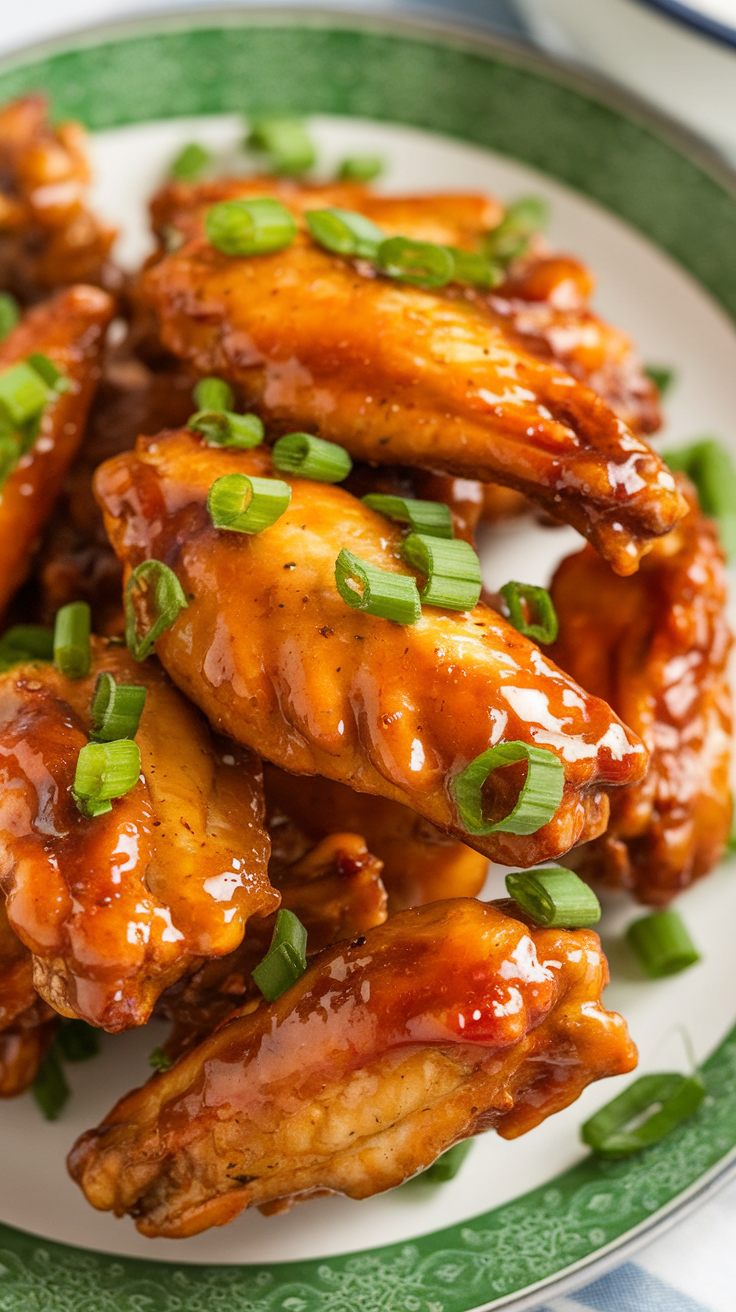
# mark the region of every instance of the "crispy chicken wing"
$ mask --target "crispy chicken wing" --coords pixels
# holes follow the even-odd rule
[[[424,290],[376,276],[372,265],[335,256],[317,246],[302,229],[292,246],[275,254],[241,259],[221,254],[203,237],[204,202],[215,194],[249,195],[278,192],[300,219],[305,209],[334,201],[333,189],[314,190],[258,179],[189,192],[189,212],[173,211],[183,244],[151,265],[143,285],[159,316],[164,344],[203,372],[220,374],[238,386],[245,401],[258,405],[278,429],[309,429],[346,446],[355,457],[377,463],[417,466],[463,478],[502,483],[523,492],[584,533],[621,574],[632,573],[651,539],[669,531],[686,509],[666,466],[602,399],[554,360],[533,354],[508,315],[499,314],[487,297]],[[382,202],[372,199],[373,217]]]
[[[0,492],[0,557],[4,565],[0,577],[0,612],[30,570],[32,548],[60,492],[65,474],[81,443],[87,414],[99,374],[98,362],[103,337],[113,311],[113,303],[109,296],[96,288],[81,286],[66,290],[28,312],[23,320],[0,345],[0,372],[36,353],[44,354],[69,378],[71,389],[54,396],[45,408],[38,437],[7,477]]]
[[[0,677],[0,886],[5,891],[9,924],[34,957],[34,987],[58,1011],[116,1032],[145,1022],[158,995],[202,955],[224,955],[239,945],[247,917],[271,912],[279,901],[267,878],[268,839],[263,827],[260,765],[246,751],[213,737],[203,719],[173,688],[153,661],[139,668],[124,648],[95,640],[91,674],[71,681],[46,664],[19,666]],[[148,693],[136,740],[142,756],[142,777],[129,793],[115,801],[109,813],[89,819],[78,811],[70,791],[79,750],[86,743],[95,677],[105,669],[120,682],[144,682]]]
[[[76,1142],[68,1168],[94,1207],[133,1215],[139,1230],[149,1236],[185,1237],[229,1221],[250,1205],[276,1210],[325,1190],[362,1199],[395,1186],[420,1171],[456,1141],[494,1127],[507,1139],[522,1134],[575,1099],[590,1081],[632,1069],[636,1055],[621,1017],[603,1010],[599,997],[608,975],[597,936],[589,931],[532,930],[491,905],[460,899],[404,912],[352,942],[327,949],[279,1000],[248,1015],[236,1016],[174,1067],[121,1100],[103,1123]]]
[[[218,476],[239,471],[259,477],[273,472],[267,448],[237,453],[207,446],[187,430],[139,440],[137,449],[103,465],[95,481],[111,542],[128,569],[151,556],[165,561],[177,574],[190,603],[157,643],[158,654],[177,685],[203,709],[214,726],[292,773],[317,774],[406,804],[437,826],[506,864],[532,865],[602,831],[607,819],[600,786],[640,779],[646,762],[643,748],[603,703],[586,695],[501,617],[481,604],[465,615],[426,607],[416,625],[404,626],[351,609],[339,596],[334,577],[335,560],[344,545],[383,570],[409,573],[399,554],[400,530],[339,487],[293,478],[291,505],[271,528],[256,536],[214,530],[206,508],[207,491]],[[527,837],[499,832],[468,840],[448,788],[449,779],[478,754],[503,738],[549,747],[565,764],[565,792],[559,809],[547,825]]]
[[[611,794],[611,819],[607,833],[566,858],[581,874],[632,890],[643,903],[664,906],[681,890],[710,871],[722,855],[729,831],[732,807],[729,779],[733,711],[726,667],[732,640],[725,619],[726,586],[722,552],[714,524],[702,516],[690,489],[691,512],[673,533],[658,542],[635,578],[614,578],[589,548],[563,561],[553,580],[552,594],[560,621],[560,636],[552,652],[554,658],[589,690],[605,698],[643,739],[651,755],[647,777]]]
[[[10,1027],[0,1032],[0,1098],[15,1097],[25,1092],[33,1082],[53,1040],[58,1023],[58,1019],[50,1008],[45,1007],[43,1019],[37,1019],[34,1009],[27,1017],[22,1017]]]
[[[0,892],[0,1033],[36,1004],[37,997],[33,982],[33,966],[31,954],[13,930],[8,919],[4,896]]]

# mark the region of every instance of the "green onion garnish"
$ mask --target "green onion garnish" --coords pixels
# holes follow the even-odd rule
[[[20,320],[21,315],[19,306],[15,297],[7,292],[0,292],[0,341],[5,339]]]
[[[54,631],[38,625],[16,625],[8,629],[0,639],[0,672],[4,672],[16,665],[28,661],[52,661],[54,652]]]
[[[65,1060],[74,1063],[85,1061],[98,1055],[101,1047],[99,1030],[80,1019],[69,1019],[63,1018],[56,1039],[61,1054]]]
[[[675,1073],[643,1075],[581,1126],[581,1138],[597,1155],[610,1159],[627,1157],[660,1141],[678,1125],[694,1113],[706,1095],[706,1086],[700,1074],[685,1076]]]
[[[58,392],[70,391],[70,384],[67,377],[49,357],[41,353],[34,353],[29,356],[26,362],[42,379],[46,383],[47,387]]]
[[[416,241],[400,236],[394,236],[383,241],[376,252],[376,263],[381,272],[392,278],[423,288],[443,287],[453,280],[455,269],[453,256],[447,248],[431,243]]]
[[[260,418],[254,414],[239,415],[229,411],[219,410],[200,410],[188,420],[188,427],[192,430],[200,433],[209,444],[236,449],[250,449],[261,444],[264,437],[264,426]]]
[[[415,624],[421,617],[421,605],[415,579],[411,576],[385,571],[358,557],[344,548],[335,562],[335,579],[338,590],[343,600],[354,609],[404,625]]]
[[[135,742],[128,738],[114,741],[99,743],[91,742],[82,747],[78,755],[72,794],[81,812],[88,817],[93,817],[111,810],[111,799],[118,798],[129,792],[135,785],[141,773],[141,760],[139,748]]]
[[[58,1119],[70,1095],[70,1091],[64,1073],[55,1042],[47,1054],[33,1082],[32,1093],[45,1118],[50,1121]]]
[[[189,605],[177,577],[167,565],[155,559],[149,559],[138,565],[129,578],[125,591],[126,641],[129,650],[136,660],[141,661],[148,656],[158,638],[176,619],[180,611]],[[136,593],[152,619],[149,628],[140,634],[136,609]]]
[[[178,181],[193,182],[198,180],[210,162],[210,154],[200,143],[192,142],[183,147],[170,166],[170,176]]]
[[[404,541],[401,548],[403,557],[426,577],[426,583],[418,590],[422,604],[462,611],[471,610],[478,602],[482,587],[480,562],[472,546],[462,539],[445,539],[413,532]]]
[[[26,362],[21,362],[0,373],[0,405],[14,425],[22,425],[42,412],[49,397],[49,388],[36,369]]]
[[[662,398],[669,392],[676,379],[676,371],[670,367],[662,366],[649,365],[644,367],[644,373],[654,385],[657,391]]]
[[[277,999],[301,977],[307,966],[306,955],[307,931],[294,913],[282,908],[277,914],[273,936],[267,953],[252,973],[253,980],[263,995],[269,1002]]]
[[[235,400],[233,390],[226,381],[216,377],[206,377],[199,380],[193,390],[193,398],[199,411],[229,412],[233,410]]]
[[[559,626],[557,616],[550,594],[543,588],[514,581],[510,581],[501,587],[500,593],[504,600],[510,622],[521,634],[543,644],[553,643],[558,635]]]
[[[277,479],[263,478],[236,473],[219,477],[211,486],[207,501],[207,508],[214,528],[249,534],[259,534],[271,526],[284,514],[291,500],[291,487],[286,483]]]
[[[454,247],[447,247],[454,261],[454,281],[460,283],[487,289],[494,287],[503,281],[503,272],[499,265],[492,262],[482,254],[467,251]]]
[[[631,923],[626,930],[626,939],[637,957],[645,973],[653,980],[679,973],[700,961],[700,956],[691,939],[687,929],[677,911],[670,909],[643,917]]]
[[[90,606],[85,602],[80,601],[67,604],[56,612],[53,641],[53,659],[57,669],[67,678],[76,679],[86,676],[89,671],[91,660],[90,638],[91,620]]]
[[[155,1070],[161,1072],[167,1071],[173,1064],[173,1060],[165,1053],[161,1047],[156,1047],[149,1055],[148,1060],[151,1067]]]
[[[314,145],[300,120],[288,117],[264,116],[253,119],[246,142],[247,147],[268,154],[271,166],[282,175],[297,176],[313,167],[317,157]]]
[[[281,472],[295,474],[317,481],[336,483],[345,479],[352,470],[352,461],[347,451],[339,445],[305,433],[286,434],[277,440],[272,449],[273,465]]]
[[[728,558],[736,557],[736,471],[729,452],[715,439],[706,438],[687,447],[663,453],[663,458],[673,471],[683,471],[696,486],[700,506],[704,514],[717,519],[722,546]]]
[[[90,736],[95,741],[106,742],[135,737],[146,698],[146,687],[132,684],[118,684],[112,674],[105,672],[99,675],[96,684],[91,707],[92,725]]]
[[[338,180],[343,181],[369,182],[377,178],[384,170],[385,164],[382,157],[375,155],[355,155],[346,158],[341,162],[337,174]]]
[[[534,197],[527,197],[519,200],[510,205],[499,225],[485,235],[484,242],[485,253],[489,259],[505,265],[525,253],[534,234],[545,227],[548,220],[548,207],[542,199]]]
[[[452,780],[452,790],[462,825],[468,834],[483,835],[493,832],[534,833],[551,820],[561,803],[564,786],[564,767],[559,758],[550,750],[529,746],[519,740],[500,744],[483,752]],[[527,762],[526,777],[509,809],[497,819],[486,819],[484,815],[484,786],[490,774],[519,762]],[[496,782],[503,791],[504,780],[501,775]],[[501,808],[506,801],[501,790],[500,799]]]
[[[385,240],[385,233],[370,220],[362,214],[337,208],[306,211],[305,220],[310,234],[317,243],[331,252],[346,256],[354,256],[375,260],[379,247]]]
[[[402,497],[389,494],[372,493],[362,498],[364,504],[393,521],[409,525],[413,531],[423,535],[449,539],[453,538],[453,526],[450,508],[444,503]]]
[[[469,1138],[456,1144],[444,1153],[428,1168],[419,1174],[415,1179],[431,1184],[440,1184],[448,1182],[454,1178],[458,1173],[473,1144],[473,1139]]]
[[[572,871],[560,868],[546,868],[507,875],[505,880],[508,893],[529,916],[536,923],[545,927],[582,928],[597,924],[601,917],[601,906],[597,897],[590,887]]]
[[[252,256],[278,251],[290,245],[295,238],[297,229],[295,221],[289,210],[280,201],[269,198],[259,198],[250,200],[234,200],[217,203],[208,210],[205,225],[207,240],[217,249],[228,256]]]
[[[0,432],[0,487],[2,487],[17,465],[21,452],[21,442],[18,434],[5,432]]]

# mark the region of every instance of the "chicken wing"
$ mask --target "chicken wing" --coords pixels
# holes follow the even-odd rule
[[[248,1015],[236,1016],[174,1067],[121,1100],[102,1124],[79,1139],[68,1160],[71,1173],[95,1208],[133,1215],[138,1229],[147,1236],[185,1237],[228,1222],[250,1205],[277,1210],[317,1192],[337,1192],[359,1200],[393,1187],[420,1171],[456,1141],[494,1127],[507,1139],[522,1134],[576,1099],[588,1082],[632,1069],[636,1054],[621,1017],[603,1010],[599,997],[608,975],[597,936],[589,931],[532,930],[491,905],[463,899],[406,911],[354,941],[326,950],[279,1000]]]
[[[0,892],[0,1032],[4,1031],[37,1002],[37,997],[33,982],[33,966],[31,954],[15,933],[8,920],[4,896]]]
[[[560,636],[552,652],[555,659],[587,689],[605,698],[643,739],[650,753],[650,768],[643,780],[612,793],[609,831],[565,859],[586,877],[629,889],[644,903],[662,907],[689,884],[708,873],[721,857],[728,836],[732,807],[729,779],[733,711],[726,667],[732,641],[725,618],[726,585],[722,552],[714,524],[702,516],[690,488],[690,513],[674,532],[658,542],[635,578],[615,578],[589,549],[566,559],[556,572],[551,591],[560,621]]]
[[[61,1014],[79,1017],[114,1032],[144,1023],[161,991],[190,967],[195,957],[227,954],[240,943],[247,917],[272,912],[280,899],[267,880],[268,839],[263,826],[260,764],[235,745],[213,738],[201,717],[174,689],[153,661],[139,668],[124,648],[95,640],[90,676],[71,681],[46,664],[19,666],[0,677],[0,886],[6,894],[7,921],[34,958],[33,982],[40,995]],[[91,819],[80,814],[70,793],[78,752],[86,742],[95,677],[107,670],[121,683],[144,682],[148,692],[137,737],[142,759],[142,778],[108,813]]]
[[[670,530],[686,510],[667,467],[602,399],[553,360],[534,355],[510,319],[477,294],[426,290],[376,277],[373,265],[332,255],[311,240],[304,229],[303,211],[326,201],[313,190],[259,180],[222,184],[220,192],[189,190],[189,213],[173,212],[183,244],[154,262],[144,276],[144,290],[158,313],[164,345],[203,372],[221,374],[240,389],[243,399],[260,407],[278,430],[307,429],[346,446],[354,457],[376,463],[417,466],[463,478],[502,483],[523,492],[584,533],[620,574],[633,573],[652,539]],[[293,245],[275,254],[240,260],[220,253],[203,237],[204,201],[214,194],[260,195],[279,193],[303,225]]]
[[[273,472],[267,448],[238,452],[209,447],[187,430],[138,441],[137,449],[101,466],[95,482],[111,542],[129,570],[147,557],[165,560],[176,572],[190,602],[156,644],[159,657],[176,683],[208,716],[213,726],[290,772],[321,775],[408,805],[432,823],[503,863],[529,865],[560,854],[581,839],[601,832],[608,818],[600,787],[640,778],[645,766],[645,751],[603,703],[586,695],[497,614],[482,604],[464,614],[426,608],[417,624],[405,627],[352,609],[341,599],[335,584],[335,561],[343,545],[384,570],[408,573],[398,553],[402,535],[394,525],[337,486],[293,478],[291,505],[273,526],[258,536],[214,530],[205,506],[209,489],[218,476],[238,471],[259,477]],[[448,781],[474,757],[503,738],[548,747],[564,762],[565,795],[552,821],[529,836],[495,833],[469,840],[449,792]]]
[[[11,1027],[0,1032],[0,1098],[16,1097],[25,1092],[33,1082],[54,1038],[58,1023],[58,1019],[50,1008],[45,1007],[43,1019],[37,1019],[32,1012],[27,1018],[22,1017]]]

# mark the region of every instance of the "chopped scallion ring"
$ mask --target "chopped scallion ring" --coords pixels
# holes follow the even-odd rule
[[[410,576],[382,570],[343,548],[335,562],[335,581],[341,597],[349,605],[357,610],[404,625],[415,624],[421,617],[421,605],[415,579]]]
[[[156,1047],[149,1055],[148,1061],[150,1066],[156,1071],[163,1072],[171,1068],[173,1064],[172,1058],[165,1053],[161,1047]]]
[[[53,641],[53,658],[57,669],[67,678],[76,679],[86,676],[89,671],[91,660],[90,635],[91,625],[91,613],[88,603],[79,601],[67,604],[56,612]]]
[[[188,420],[188,427],[192,430],[200,433],[209,444],[235,449],[250,449],[261,444],[264,437],[264,426],[260,418],[254,414],[239,415],[229,411],[219,410],[200,410]]]
[[[663,398],[670,390],[676,380],[677,375],[675,370],[666,366],[661,366],[649,365],[644,367],[644,373],[654,385],[660,397]]]
[[[216,377],[206,377],[199,380],[193,390],[193,397],[199,411],[229,412],[233,410],[235,400],[233,390],[226,381]]]
[[[17,625],[7,629],[0,639],[0,671],[4,672],[18,664],[30,661],[52,661],[54,652],[54,636],[52,630],[38,625]]]
[[[7,432],[0,432],[0,489],[16,467],[21,454],[21,444],[18,434]]]
[[[35,1100],[46,1119],[52,1121],[58,1118],[70,1095],[70,1089],[64,1074],[56,1043],[54,1043],[44,1059],[32,1084],[32,1092]]]
[[[253,119],[246,143],[247,147],[269,155],[271,165],[276,171],[284,175],[297,176],[312,168],[316,162],[316,149],[300,119],[274,116],[264,116]]]
[[[273,445],[272,454],[274,467],[281,472],[295,474],[311,479],[328,483],[342,482],[352,470],[352,461],[348,453],[343,447],[309,434],[296,432],[284,435]]]
[[[509,895],[528,915],[536,923],[545,927],[582,928],[597,924],[601,917],[601,905],[593,890],[572,871],[560,868],[548,868],[508,874],[505,881]]]
[[[291,487],[286,483],[277,479],[263,478],[237,473],[222,476],[213,483],[207,499],[207,508],[214,528],[253,535],[258,534],[270,527],[284,514],[291,500]]]
[[[310,235],[319,245],[332,252],[345,256],[361,257],[372,260],[376,259],[379,246],[385,241],[385,233],[369,219],[360,213],[336,208],[308,210],[305,214],[305,219]]]
[[[170,176],[177,181],[193,182],[198,180],[210,162],[210,153],[199,143],[193,142],[185,145],[174,159],[170,167]]]
[[[252,973],[252,978],[267,1001],[275,1001],[302,976],[307,966],[306,955],[307,931],[294,913],[283,908],[277,913],[274,931],[268,952]]]
[[[207,238],[211,245],[224,254],[231,256],[253,256],[275,252],[291,245],[296,235],[297,227],[291,212],[278,200],[264,197],[247,200],[234,200],[215,203],[208,211],[205,224]]]
[[[188,604],[178,578],[168,566],[156,559],[149,559],[138,565],[129,578],[125,591],[126,641],[129,650],[136,660],[141,661],[149,655],[159,637],[176,619],[178,615]],[[148,618],[148,627],[141,633],[139,629],[138,610]]]
[[[501,743],[483,752],[453,779],[451,787],[462,825],[468,834],[483,835],[493,832],[508,832],[518,834],[534,833],[552,819],[562,800],[564,785],[564,767],[559,758],[550,750],[531,746],[520,741]],[[489,775],[519,762],[527,762],[526,776],[508,810],[497,819],[485,819],[483,790]],[[502,791],[500,799],[501,808],[505,807],[507,799]],[[502,790],[504,782],[501,777],[497,782]],[[513,779],[514,789],[519,780]]]
[[[416,241],[402,236],[394,236],[383,241],[376,252],[376,262],[378,269],[389,277],[423,288],[432,288],[445,286],[453,280],[455,270],[454,259],[449,249],[432,243]]]
[[[5,339],[20,320],[21,315],[20,308],[16,299],[13,295],[7,292],[0,292],[0,341]]]
[[[393,521],[410,525],[412,530],[422,535],[448,539],[453,538],[453,526],[451,513],[449,507],[443,503],[397,496],[389,494],[371,493],[362,498],[364,504]]]
[[[419,1181],[430,1184],[439,1184],[446,1183],[455,1178],[459,1171],[473,1144],[473,1139],[469,1138],[454,1145],[438,1157],[432,1165],[414,1178]]]
[[[43,411],[49,397],[49,387],[37,371],[29,363],[21,362],[0,373],[0,407],[15,425],[22,425],[33,419]]]
[[[484,243],[485,253],[490,260],[506,265],[526,252],[533,234],[545,227],[548,219],[548,207],[541,198],[529,197],[518,200],[509,206],[499,225],[485,235]]]
[[[461,539],[446,539],[413,532],[404,541],[401,548],[402,554],[407,561],[426,576],[426,583],[418,590],[422,603],[448,609],[463,611],[472,610],[479,600],[482,587],[481,569],[477,555],[469,543]]]
[[[118,684],[112,674],[105,672],[98,676],[92,702],[92,729],[90,736],[94,741],[108,742],[126,738],[134,738],[138,730],[140,718],[146,699],[146,687],[132,684]]]
[[[628,926],[626,938],[645,972],[650,978],[657,979],[678,973],[692,966],[700,960],[700,956],[682,920],[677,911],[670,909],[637,919]]]
[[[485,289],[493,288],[503,281],[503,272],[499,265],[492,262],[484,255],[454,247],[447,247],[454,261],[454,281]]]
[[[687,447],[663,453],[663,458],[672,470],[684,472],[695,485],[702,513],[716,519],[723,548],[729,560],[736,557],[736,470],[729,452],[716,439],[706,438]]]
[[[696,1111],[708,1091],[702,1078],[698,1073],[689,1076],[673,1073],[643,1075],[620,1094],[602,1108],[581,1127],[581,1138],[597,1155],[609,1159],[624,1158],[658,1142]]]
[[[72,795],[80,811],[88,817],[93,817],[111,810],[111,800],[123,796],[134,787],[141,773],[141,759],[138,745],[130,739],[122,739],[111,742],[87,743],[79,752],[72,791]]]
[[[26,362],[43,380],[47,387],[59,393],[71,390],[69,380],[62,370],[47,356],[41,353],[34,353],[28,357]]]
[[[338,181],[350,181],[367,183],[377,178],[384,170],[385,165],[382,157],[375,155],[356,155],[345,158],[340,165],[337,173]]]
[[[558,634],[559,626],[555,609],[549,593],[543,588],[511,580],[500,588],[500,593],[504,600],[510,622],[522,635],[530,638],[539,643],[548,644],[554,642]]]

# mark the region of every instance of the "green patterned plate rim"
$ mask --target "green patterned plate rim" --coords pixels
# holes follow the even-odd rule
[[[630,98],[500,40],[433,24],[309,11],[207,11],[98,28],[0,61],[0,100],[41,88],[50,96],[54,117],[74,116],[96,130],[165,118],[269,109],[366,117],[434,131],[510,156],[558,179],[630,223],[676,260],[736,319],[736,186],[733,175],[703,146]],[[529,1305],[534,1293],[558,1293],[581,1273],[671,1216],[727,1169],[736,1154],[736,1027],[703,1065],[709,1094],[700,1111],[661,1144],[628,1162],[608,1163],[589,1158],[523,1196],[470,1220],[401,1243],[322,1259],[259,1265],[199,1265],[113,1256],[49,1241],[0,1224],[0,1312],[208,1312],[468,1312],[472,1309]]]

